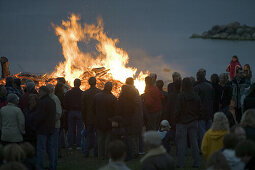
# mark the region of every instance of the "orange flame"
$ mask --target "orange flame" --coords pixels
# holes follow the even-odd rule
[[[127,52],[120,48],[116,47],[117,42],[118,44],[118,39],[112,39],[108,37],[104,31],[103,22],[102,18],[98,18],[97,25],[92,24],[90,25],[85,23],[83,27],[79,22],[80,17],[74,14],[72,14],[68,21],[62,21],[62,26],[57,26],[53,25],[61,43],[64,57],[65,57],[65,61],[60,63],[56,68],[56,70],[50,75],[53,77],[64,77],[71,84],[75,78],[82,78],[87,71],[91,71],[93,68],[104,67],[110,71],[105,76],[107,80],[117,80],[124,84],[126,78],[131,77],[135,77],[135,85],[139,92],[143,93],[145,86],[144,79],[148,74],[148,70],[146,73],[140,72],[136,78],[137,70],[136,68],[128,67],[127,66],[129,59]],[[96,40],[96,54],[87,52],[86,54],[79,49],[78,42],[88,43],[92,40]],[[87,89],[86,85],[83,89]]]

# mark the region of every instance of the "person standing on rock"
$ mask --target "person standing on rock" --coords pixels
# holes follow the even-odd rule
[[[242,67],[237,56],[233,56],[231,61],[226,70],[226,71],[230,73],[230,79],[232,80],[236,75],[237,70],[238,68],[242,68]]]

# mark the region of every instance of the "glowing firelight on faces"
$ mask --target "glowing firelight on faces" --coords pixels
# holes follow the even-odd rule
[[[61,43],[64,57],[65,57],[65,61],[61,63],[57,66],[55,71],[50,75],[53,77],[64,77],[71,84],[75,78],[82,78],[83,74],[91,69],[100,67],[104,67],[109,70],[108,75],[110,75],[109,80],[117,80],[123,83],[125,83],[126,78],[130,77],[134,77],[137,72],[136,68],[129,67],[125,66],[129,63],[129,57],[126,51],[120,48],[115,47],[119,39],[112,39],[108,37],[104,31],[103,22],[101,18],[98,18],[97,25],[91,24],[92,25],[86,24],[82,25],[78,22],[80,19],[78,15],[72,14],[68,21],[62,21],[62,26],[57,26],[53,25]],[[95,56],[91,53],[85,53],[80,50],[78,46],[78,42],[82,42],[87,43],[92,40],[97,40],[96,49],[99,55]],[[137,77],[135,77],[135,85],[138,90],[140,94],[144,92],[145,86],[144,79],[148,74],[148,70],[146,73],[140,72]]]

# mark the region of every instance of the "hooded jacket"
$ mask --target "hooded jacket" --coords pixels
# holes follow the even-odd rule
[[[228,135],[229,131],[214,131],[210,128],[205,134],[203,138],[202,143],[201,149],[203,154],[207,160],[210,156],[211,154],[221,149],[222,149],[223,145],[223,138],[227,133]]]
[[[236,158],[235,151],[236,150],[226,149],[221,153],[225,156],[225,157],[228,162],[229,166],[230,166],[231,170],[240,170],[244,169],[245,164],[242,162],[241,161],[237,156]]]
[[[183,92],[178,95],[177,102],[176,110],[175,114],[177,119],[176,120],[177,123],[186,124],[190,123],[199,119],[201,111],[201,103],[200,98],[197,94],[193,93],[183,93]]]

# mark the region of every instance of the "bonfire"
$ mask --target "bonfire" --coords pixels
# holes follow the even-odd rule
[[[56,85],[58,77],[64,77],[71,87],[75,78],[79,78],[82,82],[82,89],[85,90],[89,88],[88,81],[89,77],[94,76],[97,78],[98,86],[101,90],[107,81],[111,81],[113,84],[113,94],[118,95],[121,87],[125,82],[126,78],[133,77],[135,81],[135,85],[139,92],[143,93],[145,86],[144,79],[150,73],[147,71],[138,73],[136,68],[127,66],[129,62],[129,57],[127,52],[122,49],[117,47],[118,39],[110,39],[104,31],[103,21],[101,17],[97,19],[97,24],[83,24],[79,23],[80,19],[79,15],[72,14],[67,21],[62,21],[61,25],[52,24],[62,46],[63,54],[65,61],[58,64],[53,72],[49,74],[40,75],[36,75],[25,73],[20,73],[12,76],[22,79],[23,83],[27,79],[31,79],[35,81],[38,87],[50,83]],[[95,51],[91,51],[83,52],[78,45],[78,43],[83,43],[87,45],[94,43]]]

